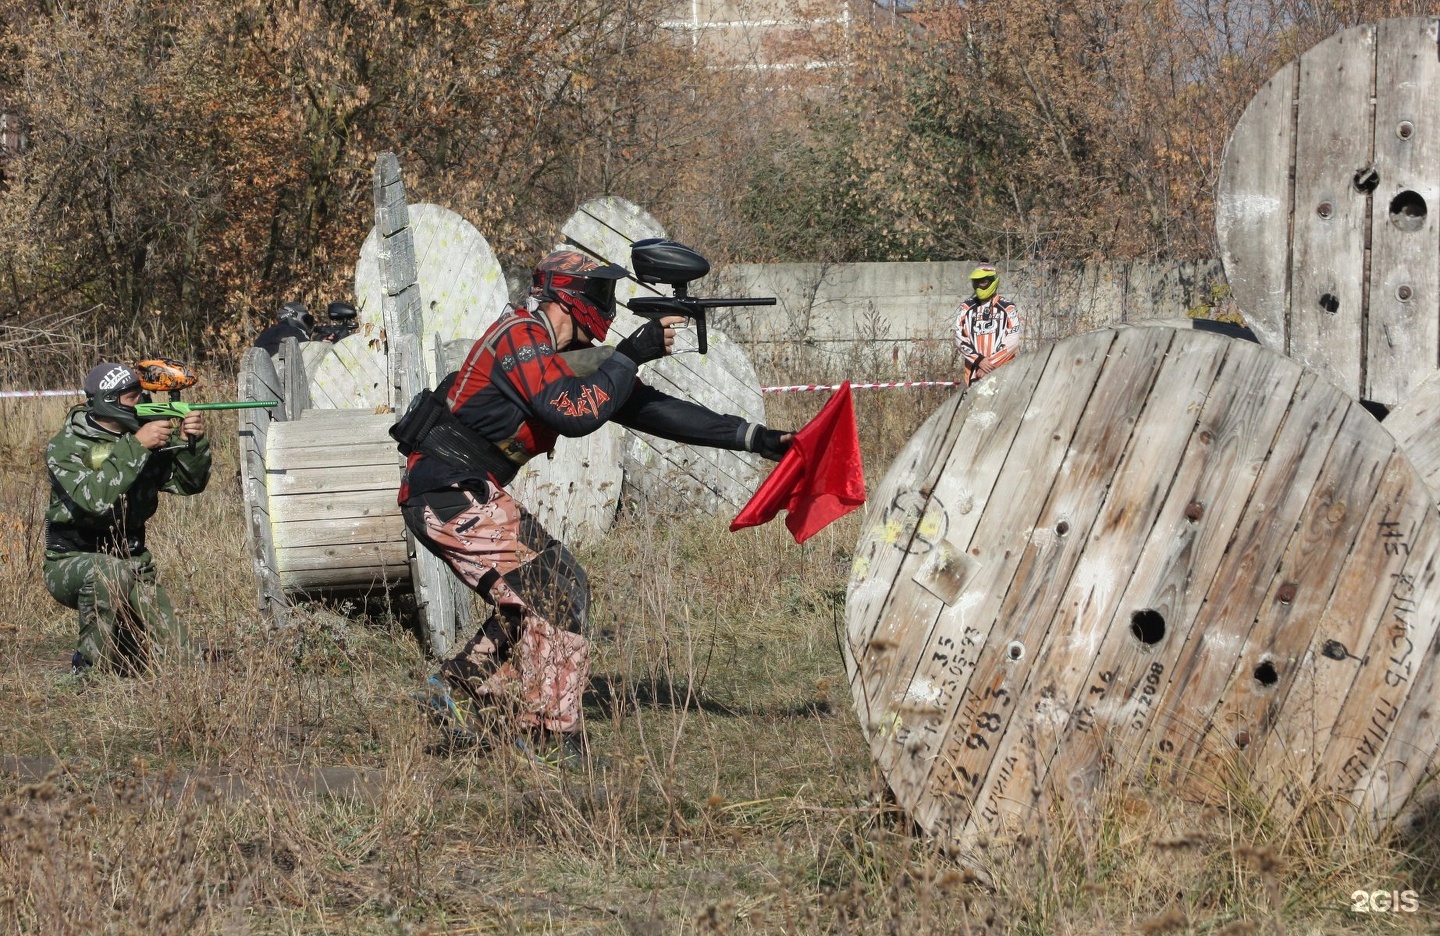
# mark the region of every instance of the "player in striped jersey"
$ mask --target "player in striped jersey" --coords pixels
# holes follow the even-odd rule
[[[1014,303],[998,294],[998,271],[993,264],[981,264],[969,276],[974,293],[959,306],[954,327],[956,345],[964,360],[962,376],[967,385],[1013,359],[1018,350],[1022,334],[1021,320]]]
[[[559,436],[584,437],[610,421],[673,441],[752,452],[778,462],[794,436],[670,396],[641,382],[637,367],[670,353],[679,316],[648,322],[614,347],[601,345],[615,316],[615,281],[627,274],[623,267],[602,264],[572,249],[549,254],[535,269],[529,294],[522,306],[509,308],[474,345],[458,372],[446,377],[429,400],[421,399],[397,426],[424,425],[418,441],[407,430],[395,435],[408,455],[398,499],[409,531],[495,609],[472,638],[431,677],[429,702],[445,721],[452,741],[481,741],[494,729],[521,728],[521,746],[545,759],[567,760],[581,752],[581,700],[589,678],[589,645],[584,636],[591,595],[585,572],[568,548],[548,534],[534,517],[505,490],[525,461],[552,451]],[[427,419],[411,419],[418,406],[432,407]]]

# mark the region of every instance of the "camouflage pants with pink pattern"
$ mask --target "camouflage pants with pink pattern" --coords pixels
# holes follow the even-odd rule
[[[569,550],[551,536],[507,491],[489,484],[478,490],[448,489],[411,497],[403,511],[408,529],[428,548],[445,561],[462,581],[494,607],[494,611],[462,649],[439,667],[447,682],[471,695],[479,704],[513,705],[524,725],[557,732],[580,731],[583,695],[589,683],[589,643],[583,636],[591,598],[586,574]]]

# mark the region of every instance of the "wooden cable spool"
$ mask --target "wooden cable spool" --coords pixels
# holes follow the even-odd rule
[[[361,590],[408,582],[410,578],[403,524],[396,501],[401,472],[399,459],[388,431],[394,420],[393,413],[362,410],[308,409],[291,413],[269,354],[252,347],[241,361],[240,400],[277,399],[282,405],[272,410],[239,410],[243,491],[249,521],[248,540],[255,565],[261,609],[275,613],[286,605],[286,595]],[[303,366],[292,338],[287,372],[303,382]]]
[[[411,247],[408,259],[413,261],[415,278],[423,300],[423,332],[419,337],[422,348],[429,349],[440,343],[461,339],[475,340],[499,316],[507,301],[507,285],[498,260],[484,236],[464,217],[439,205],[421,203],[407,205]],[[355,286],[361,322],[380,327],[383,285],[380,256],[382,236],[378,227],[372,228],[362,246],[355,270]],[[446,374],[434,371],[435,360],[427,355],[429,386],[433,386]]]
[[[1319,797],[1341,806],[1345,819],[1385,820],[1409,799],[1440,740],[1434,709],[1440,597],[1440,511],[1401,448],[1364,408],[1314,373],[1260,345],[1200,332],[1155,328],[1118,328],[1086,333],[1023,356],[939,408],[899,455],[871,500],[849,584],[845,654],[855,702],[873,754],[900,803],[925,829],[962,851],[981,839],[1030,831],[1057,800],[1083,807],[1110,781],[1152,776],[1199,802],[1250,789],[1289,810]]]
[[[1345,29],[1312,48],[1273,76],[1251,100],[1226,145],[1217,191],[1216,230],[1227,278],[1250,326],[1265,346],[1289,355],[1358,398],[1394,406],[1440,366],[1440,109],[1440,63],[1436,18],[1391,19]]]

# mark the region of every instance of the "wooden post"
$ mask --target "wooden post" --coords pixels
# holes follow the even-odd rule
[[[293,337],[288,337],[282,340],[277,357],[280,365],[278,369],[285,388],[284,399],[288,418],[299,419],[305,411],[311,407],[309,388],[309,375],[310,369],[306,364],[299,340]]]
[[[284,389],[276,373],[270,356],[264,349],[251,347],[242,356],[239,374],[237,399],[241,401],[278,400],[281,405],[272,409],[255,408],[238,410],[242,494],[246,516],[246,537],[257,585],[257,604],[260,611],[278,623],[282,622],[287,604],[278,576],[268,507],[269,501],[266,459],[270,426],[275,422],[286,420]]]
[[[387,360],[389,371],[390,404],[396,414],[403,414],[413,396],[428,385],[421,336],[423,332],[423,313],[416,271],[414,246],[398,159],[390,152],[377,157],[373,184],[376,228],[379,238],[379,263],[383,288],[381,302],[385,331],[389,341]],[[431,653],[437,657],[449,655],[455,643],[457,628],[464,629],[469,624],[469,594],[441,561],[406,532],[417,606],[425,628]]]

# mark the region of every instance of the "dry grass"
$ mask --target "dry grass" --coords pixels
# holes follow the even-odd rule
[[[204,668],[169,667],[140,679],[100,678],[80,691],[65,670],[76,624],[44,591],[39,579],[43,440],[60,424],[64,402],[4,403],[0,466],[0,695],[8,701],[0,732],[0,931],[46,933],[294,932],[457,933],[1263,933],[1422,932],[1440,921],[1433,828],[1372,839],[1309,825],[1280,826],[1263,808],[1266,797],[1236,787],[1226,809],[1190,807],[1154,790],[1117,789],[1100,798],[1098,832],[1059,808],[1036,841],[988,845],[994,889],[977,882],[890,808],[858,729],[837,644],[849,558],[860,524],[854,514],[797,548],[780,524],[730,535],[725,519],[625,517],[604,544],[583,556],[596,588],[597,674],[586,717],[595,748],[612,760],[608,772],[554,775],[505,754],[427,754],[432,731],[408,698],[429,668],[405,619],[380,596],[339,607],[307,607],[282,631],[259,619],[244,545],[232,441],[223,429],[212,489],[196,499],[167,498],[152,534],[164,579],[198,636],[227,655]],[[871,484],[943,392],[856,393]],[[1353,890],[1417,889],[1420,913],[1356,914],[1348,908]],[[772,424],[797,425],[820,405],[822,394],[773,401]]]

